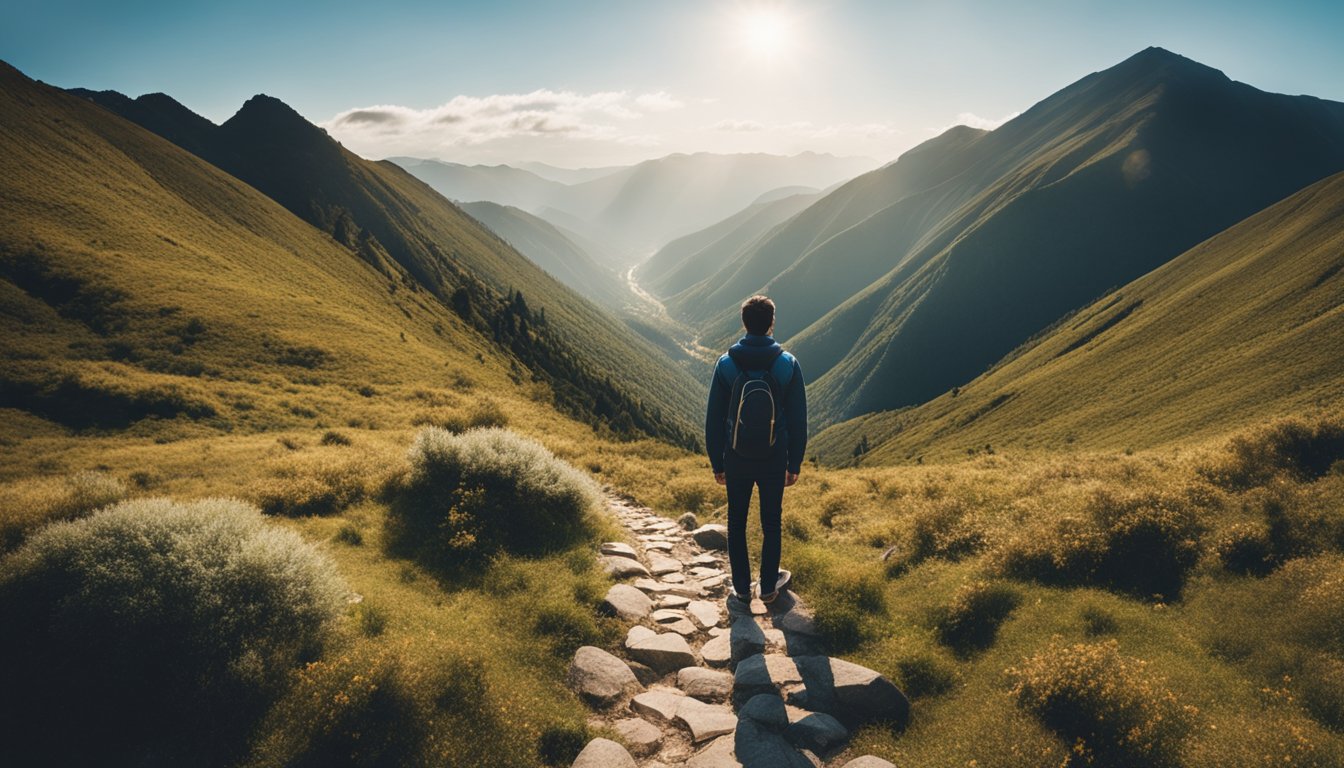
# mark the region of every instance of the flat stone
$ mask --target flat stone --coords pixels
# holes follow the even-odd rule
[[[767,648],[783,652],[787,649],[787,640],[785,634],[777,628],[765,628],[764,633]]]
[[[694,566],[716,566],[721,563],[720,558],[714,554],[710,553],[702,553],[697,555],[690,560],[690,564]]]
[[[742,764],[735,758],[735,737],[731,735],[725,735],[713,741],[704,749],[694,755],[684,763],[687,768],[743,768]]]
[[[602,560],[604,569],[607,573],[617,578],[625,578],[639,576],[650,576],[648,569],[636,560],[620,556],[604,556]]]
[[[709,702],[722,702],[727,700],[733,688],[733,676],[728,672],[697,667],[686,667],[678,671],[677,680],[677,687],[690,697]]]
[[[640,690],[642,686],[624,661],[602,649],[591,646],[582,646],[577,651],[568,671],[568,682],[588,704],[600,708],[612,705],[628,694]]]
[[[692,600],[684,596],[676,595],[664,595],[659,598],[658,606],[665,609],[678,608],[682,608],[688,606]]]
[[[707,666],[720,668],[728,667],[731,660],[731,648],[728,634],[724,633],[707,641],[700,650],[701,658]]]
[[[786,633],[794,633],[815,636],[819,635],[819,631],[816,627],[813,617],[796,607],[794,609],[782,614],[775,616],[772,622],[775,627]]]
[[[737,663],[749,657],[762,653],[765,649],[765,639],[763,631],[754,619],[749,617],[740,617],[731,622],[729,635],[732,661]]]
[[[625,747],[613,741],[602,738],[596,738],[589,742],[579,754],[572,764],[572,768],[637,768],[637,764]]]
[[[727,527],[720,524],[706,524],[692,531],[691,536],[697,544],[705,549],[723,551],[727,550]]]
[[[758,654],[749,657],[738,663],[735,669],[733,695],[735,700],[740,703],[746,702],[758,695],[771,695],[778,698],[787,694],[792,687],[802,683],[804,678],[794,659],[786,656]]]
[[[696,515],[691,512],[687,512],[678,518],[677,523],[683,529],[688,531],[696,529],[699,525]]]
[[[649,571],[656,576],[680,572],[683,566],[681,562],[673,558],[652,552],[649,557],[650,564]]]
[[[728,575],[720,574],[721,575],[710,576],[697,579],[703,588],[710,589],[715,588],[725,584],[728,579]]]
[[[693,743],[697,744],[722,735],[734,733],[739,719],[727,707],[705,703],[692,698],[687,698],[680,702],[675,714],[675,720],[685,726],[691,733]]]
[[[667,521],[664,520],[652,526],[655,530],[664,531],[674,530],[678,528],[677,522]]]
[[[645,593],[633,586],[626,584],[614,584],[608,591],[603,602],[603,610],[627,621],[637,620],[648,616],[652,607],[652,603]]]
[[[655,581],[650,578],[641,578],[633,582],[633,586],[647,593],[661,593],[670,591],[674,585],[671,585]]]
[[[647,756],[656,752],[663,739],[663,735],[661,730],[646,720],[638,717],[622,719],[612,723],[612,727],[636,756]]]
[[[673,633],[664,633],[651,637],[647,637],[627,647],[627,653],[635,660],[647,665],[660,674],[665,674],[682,667],[695,665],[695,656],[685,639],[681,635]]]
[[[673,543],[662,541],[653,541],[646,544],[645,549],[651,551],[670,552],[673,548]]]
[[[658,633],[647,627],[640,625],[634,625],[628,630],[625,642],[626,647],[628,648],[636,643],[649,638],[655,637]]]
[[[842,768],[897,768],[894,764],[886,760],[870,755],[866,755],[846,762]]]
[[[669,623],[674,621],[686,619],[688,615],[681,611],[669,609],[659,609],[652,612],[651,618],[657,623]]]
[[[684,583],[667,583],[663,585],[670,594],[680,595],[691,598],[698,598],[704,595],[705,591],[700,582],[696,581],[689,581]]]
[[[675,584],[685,583],[686,579],[685,575],[679,572],[672,573],[668,573],[660,578],[664,583]]]
[[[694,621],[702,627],[707,629],[718,625],[722,620],[722,614],[717,604],[709,601],[698,600],[689,603],[686,608],[687,612]]]
[[[671,723],[676,715],[681,704],[687,697],[678,693],[665,690],[651,690],[635,696],[631,701],[632,710],[644,717],[658,723]]]
[[[705,579],[717,576],[721,577],[725,573],[720,569],[715,567],[705,566],[694,566],[689,569],[690,576],[700,579]]]
[[[717,637],[721,635],[726,635],[729,631],[727,627],[720,626],[708,628],[707,633],[712,637]]]
[[[607,542],[600,545],[599,552],[605,556],[613,556],[624,557],[637,560],[637,554],[631,546],[622,542]]]
[[[789,744],[782,734],[753,720],[742,718],[734,735],[734,754],[745,768],[814,768],[814,764]]]
[[[833,716],[820,712],[811,712],[795,707],[787,707],[788,726],[785,732],[786,739],[797,747],[824,754],[837,750],[847,742],[849,737],[848,730]]]
[[[790,723],[784,702],[778,695],[770,694],[757,694],[745,702],[739,710],[739,718],[752,720],[758,724],[772,730],[783,731]]]
[[[688,638],[697,634],[700,630],[691,622],[687,619],[684,618],[662,625],[666,629]]]

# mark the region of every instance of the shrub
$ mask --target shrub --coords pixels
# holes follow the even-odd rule
[[[1268,531],[1265,526],[1250,524],[1239,524],[1232,527],[1221,536],[1215,547],[1218,557],[1226,569],[1235,573],[1255,575],[1265,575],[1272,571],[1278,559],[1273,550]]]
[[[270,468],[271,476],[259,482],[252,491],[252,497],[265,513],[294,517],[335,514],[368,496],[379,484],[374,468],[366,457],[342,452],[321,452],[278,460]]]
[[[47,523],[72,520],[84,517],[96,510],[124,499],[128,493],[124,482],[104,473],[85,471],[59,479],[27,480],[0,488],[0,552],[8,551],[18,546],[24,538]]]
[[[919,654],[896,661],[896,668],[901,682],[900,688],[908,696],[913,699],[940,695],[950,690],[954,686],[956,679],[956,671],[952,665],[930,654]]]
[[[164,499],[141,499],[121,503],[82,520],[51,525],[0,564],[0,611],[7,625],[0,641],[7,690],[0,707],[0,722],[13,731],[0,742],[0,752],[39,753],[43,762],[151,762],[215,764],[234,756],[249,728],[276,691],[285,670],[316,653],[343,606],[346,590],[330,561],[294,533],[270,526],[256,509],[237,500],[211,499],[186,504]]]
[[[1315,419],[1286,418],[1233,438],[1221,456],[1202,468],[1203,474],[1221,485],[1231,488],[1246,488],[1265,485],[1278,476],[1285,475],[1294,480],[1309,481],[1324,476],[1336,462],[1344,459],[1344,418],[1336,416],[1323,416]]]
[[[677,510],[699,514],[719,496],[719,490],[707,473],[702,478],[697,472],[697,476],[683,476],[674,478],[667,482],[667,488]]]
[[[588,515],[600,505],[600,491],[589,477],[556,457],[541,444],[503,429],[478,429],[457,435],[433,427],[420,431],[410,452],[411,472],[393,496],[390,537],[393,547],[442,567],[457,567],[499,551],[533,555],[562,549],[587,532],[590,522]]]
[[[359,528],[352,524],[344,524],[333,537],[336,541],[353,546],[359,546],[363,544],[363,538],[362,533]]]
[[[876,564],[861,564],[845,560],[819,549],[799,548],[792,553],[795,579],[810,586],[810,603],[815,605],[815,623],[822,637],[834,653],[843,653],[856,649],[881,629],[887,614],[884,577]]]
[[[1021,600],[1019,593],[1008,585],[980,581],[964,586],[958,591],[949,605],[936,612],[934,626],[940,641],[960,654],[964,655],[987,648],[992,645],[999,627],[1019,604]]]
[[[1088,604],[1083,607],[1080,612],[1085,634],[1092,637],[1113,634],[1118,630],[1118,622],[1112,614],[1099,606]]]
[[[1204,524],[1200,516],[1197,490],[1180,493],[1145,491],[1120,494],[1109,490],[1098,490],[1089,497],[1081,514],[1062,514],[1048,528],[1030,527],[1019,532],[995,554],[999,569],[1006,575],[1040,580],[1048,583],[1107,586],[1139,597],[1178,598],[1187,574],[1199,559]]]
[[[327,430],[320,439],[321,444],[327,446],[346,446],[351,445],[351,439],[343,433],[335,430]]]
[[[1069,647],[1051,646],[1008,672],[1015,682],[1013,690],[1018,705],[1075,746],[1071,763],[1083,765],[1141,765],[1158,767],[1181,765],[1182,742],[1192,726],[1196,709],[1180,705],[1175,695],[1147,671],[1145,661],[1120,655],[1116,641],[1078,644]]]
[[[556,725],[547,728],[541,735],[538,742],[538,752],[543,764],[550,766],[567,766],[571,764],[588,741],[588,735],[585,729],[572,725]]]
[[[933,558],[955,561],[980,551],[985,543],[985,534],[978,516],[969,509],[966,501],[958,496],[928,495],[935,489],[926,486],[926,497],[915,501],[916,507],[910,515],[910,527],[908,536],[898,543],[888,562],[887,570],[890,576],[899,576],[914,566]]]

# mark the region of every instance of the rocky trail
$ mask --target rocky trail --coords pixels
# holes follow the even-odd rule
[[[578,649],[570,666],[569,683],[593,710],[592,726],[618,734],[620,741],[597,737],[588,743],[573,763],[573,768],[654,768],[681,765],[691,768],[894,768],[890,762],[871,756],[827,763],[846,748],[852,728],[877,721],[902,729],[909,719],[909,700],[888,680],[873,670],[827,655],[802,598],[787,589],[770,607],[755,598],[748,605],[731,594],[726,553],[726,529],[720,525],[698,526],[692,514],[674,522],[611,494],[607,507],[630,533],[632,541],[601,544],[599,555],[608,572],[619,581],[607,593],[603,608],[631,624],[619,655],[589,645]]]

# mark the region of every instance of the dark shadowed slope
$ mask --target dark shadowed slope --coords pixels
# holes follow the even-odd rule
[[[815,442],[819,454],[830,461],[845,461],[864,437],[873,449],[864,462],[895,463],[921,456],[949,456],[986,447],[1049,449],[1072,447],[1105,449],[1140,448],[1232,431],[1247,423],[1314,408],[1335,410],[1344,405],[1344,176],[1341,172],[1245,220],[1076,313],[969,384],[912,410],[873,414],[828,428]]]
[[[831,274],[845,274],[843,259],[893,246],[886,258],[891,270],[790,340],[816,380],[814,390],[818,416],[825,422],[923,402],[968,380],[1065,313],[1153,269],[1205,239],[1311,183],[1344,168],[1344,104],[1265,93],[1226,78],[1222,73],[1161,49],[1149,49],[1108,70],[1083,78],[948,159],[971,162],[964,170],[869,217],[808,258]],[[778,296],[793,296],[812,289],[813,271],[786,289],[787,272],[767,285]]]
[[[256,96],[213,133],[204,157],[260,190],[374,264],[393,263],[413,275],[415,281],[512,352],[553,390],[558,404],[567,411],[621,431],[655,432],[690,443],[700,402],[698,383],[627,326],[566,288],[452,203],[394,164],[369,162],[352,154],[283,103],[267,96]]]
[[[577,243],[573,237],[549,222],[515,207],[488,202],[462,203],[462,209],[491,229],[521,253],[547,272],[587,298],[600,304],[618,309],[630,304],[635,298],[620,275],[613,270],[599,263]]]

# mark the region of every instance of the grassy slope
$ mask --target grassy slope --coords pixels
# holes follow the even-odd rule
[[[620,309],[635,299],[623,281],[613,270],[600,264],[577,243],[554,225],[519,208],[484,201],[462,204],[463,210],[484,224],[539,266],[574,290],[600,305]]]
[[[873,414],[828,428],[814,443],[818,455],[829,461],[846,461],[864,435],[874,449],[866,462],[891,464],[922,455],[943,457],[990,445],[999,448],[1059,449],[1068,445],[1096,449],[1143,447],[1222,433],[1250,420],[1311,407],[1338,407],[1344,397],[1344,176],[1339,173],[1257,214],[1069,317],[1051,332],[953,394],[948,393],[914,410]]]
[[[369,162],[350,153],[277,99],[258,95],[217,129],[209,129],[193,143],[206,147],[202,156],[262,191],[300,217],[329,232],[374,263],[393,261],[444,302],[453,302],[456,291],[470,289],[476,323],[497,333],[501,322],[510,325],[501,342],[509,345],[556,393],[558,402],[570,411],[625,424],[627,412],[650,428],[689,443],[698,419],[699,398],[695,379],[668,361],[657,349],[606,311],[596,307],[546,273],[480,223],[392,162]],[[521,291],[532,314],[545,310],[548,326],[523,333],[496,309],[511,291]],[[156,125],[140,112],[127,115],[141,124]],[[115,110],[118,102],[103,101]]]

